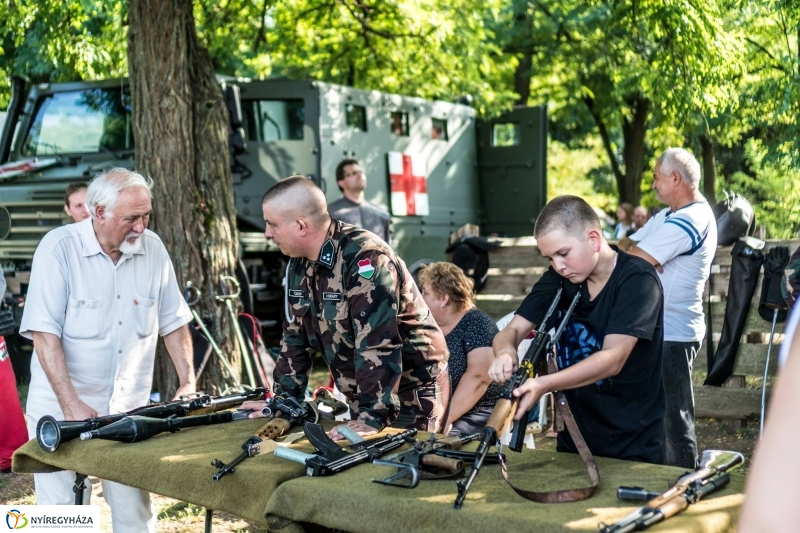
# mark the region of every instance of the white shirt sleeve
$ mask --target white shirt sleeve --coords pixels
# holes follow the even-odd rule
[[[640,232],[644,233],[638,241],[638,247],[651,256],[662,265],[681,254],[690,250],[701,242],[702,237],[699,230],[688,220],[676,213],[657,226],[648,228],[647,224]],[[640,237],[638,231],[635,237]]]
[[[64,258],[48,247],[40,243],[35,252],[33,260],[29,285],[23,315],[20,326],[20,335],[32,340],[34,332],[50,333],[61,338],[63,327],[65,322],[68,299],[68,269]]]

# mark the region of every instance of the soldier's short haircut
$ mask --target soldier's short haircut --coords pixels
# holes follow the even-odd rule
[[[473,280],[465,274],[461,268],[453,263],[441,262],[436,262],[422,268],[419,274],[419,285],[440,295],[448,295],[458,310],[468,309],[474,302],[475,298],[473,290],[474,286]]]
[[[70,207],[70,196],[79,191],[82,190],[88,189],[88,183],[84,182],[74,182],[69,185],[66,190],[65,195],[65,206]]]
[[[324,193],[314,181],[302,175],[293,175],[278,182],[265,193],[262,199],[262,205],[285,196],[292,195],[292,201],[282,207],[307,216],[314,224],[318,225],[330,219]]]
[[[337,185],[340,191],[343,192],[343,188],[338,183],[345,179],[344,170],[346,166],[355,165],[360,165],[359,161],[355,159],[350,158],[346,158],[339,162],[336,168],[335,174]]]
[[[536,220],[534,228],[534,236],[538,238],[555,230],[559,230],[576,236],[582,234],[590,228],[602,230],[598,216],[590,205],[580,197],[569,195],[555,197],[543,209]]]
[[[682,148],[669,148],[660,155],[656,163],[656,167],[660,165],[660,171],[666,176],[670,176],[673,172],[677,172],[688,186],[693,189],[698,189],[701,172],[699,163],[695,157],[689,152]]]

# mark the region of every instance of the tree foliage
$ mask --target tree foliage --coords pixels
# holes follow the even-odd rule
[[[735,41],[724,30],[719,5],[714,2],[663,0],[632,0],[615,2],[539,0],[530,4],[530,18],[534,28],[535,65],[548,77],[535,80],[535,95],[541,99],[556,100],[561,105],[556,110],[556,120],[564,119],[577,123],[585,123],[587,117],[594,122],[607,154],[610,167],[616,180],[621,201],[639,202],[643,170],[649,166],[649,155],[657,144],[647,139],[647,134],[654,129],[666,127],[678,130],[686,125],[686,118],[696,114],[712,116],[724,109],[734,95],[730,81],[740,73],[740,55]]]
[[[583,150],[599,141],[606,155],[606,164],[592,171],[597,183],[609,182],[599,174],[607,173],[621,201],[637,202],[649,186],[641,179],[657,154],[668,146],[685,145],[702,157],[711,192],[717,170],[725,182],[735,171],[753,172],[744,146],[752,139],[760,141],[761,169],[800,168],[800,4],[794,0],[374,0],[196,0],[192,4],[199,37],[209,51],[217,73],[249,77],[307,78],[434,99],[454,100],[470,94],[480,114],[494,114],[516,103],[548,103],[552,136],[570,148]],[[119,77],[127,74],[126,46],[128,3],[123,0],[8,0],[0,4],[0,109],[8,102],[8,75],[22,73],[36,82]]]

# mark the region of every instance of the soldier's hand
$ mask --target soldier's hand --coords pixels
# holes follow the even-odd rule
[[[99,416],[95,409],[79,399],[78,399],[63,406],[64,420],[82,421],[89,418],[93,418]]]
[[[375,434],[378,432],[375,428],[359,420],[352,420],[344,424],[335,427],[328,432],[328,436],[334,441],[345,440],[347,439],[338,433],[338,428],[342,426],[347,426],[361,436],[365,436]]]
[[[492,381],[499,384],[503,384],[510,379],[517,366],[517,361],[515,361],[509,353],[501,353],[494,358],[489,370],[489,376]]]
[[[244,410],[249,410],[254,411],[248,415],[248,418],[260,418],[264,417],[262,410],[266,405],[266,401],[248,401],[242,403],[239,409]]]

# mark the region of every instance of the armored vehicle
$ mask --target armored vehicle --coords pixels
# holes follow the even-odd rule
[[[443,259],[450,233],[465,224],[481,225],[481,232],[513,236],[531,235],[534,219],[546,201],[546,112],[544,107],[523,107],[489,121],[478,120],[475,110],[468,105],[362,90],[314,81],[220,79],[234,128],[241,125],[245,143],[231,143],[231,160],[242,257],[258,302],[279,299],[282,256],[264,237],[260,198],[273,183],[291,174],[304,174],[319,184],[331,202],[341,197],[335,178],[335,167],[344,158],[359,159],[368,177],[367,200],[392,214],[392,244],[408,265],[422,258]],[[127,80],[28,85],[23,78],[14,77],[12,98],[0,139],[0,259],[12,292],[24,292],[33,252],[44,233],[69,221],[63,210],[64,192],[70,182],[87,181],[107,166],[134,167],[135,144]]]

